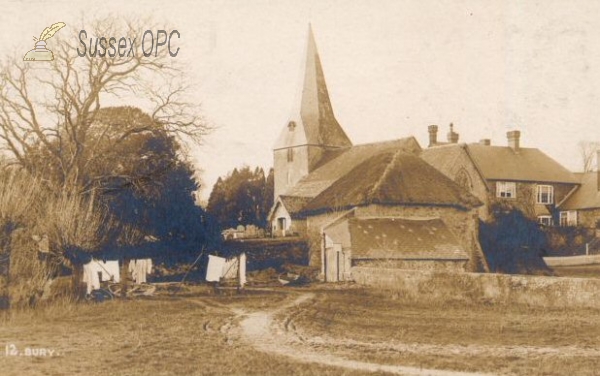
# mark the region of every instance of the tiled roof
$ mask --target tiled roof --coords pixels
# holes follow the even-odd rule
[[[581,185],[560,207],[561,210],[570,210],[585,209],[600,208],[600,191],[598,185],[598,172],[589,172],[582,174],[576,174],[580,179]]]
[[[493,180],[528,181],[534,182],[563,183],[578,183],[576,177],[564,167],[537,148],[520,148],[517,152],[510,147],[490,146],[475,144],[468,144],[468,150],[475,162],[486,179]]]
[[[293,187],[285,193],[286,196],[315,197],[326,189],[339,179],[347,174],[358,165],[371,157],[386,153],[402,150],[408,152],[417,153],[421,150],[418,142],[412,137],[397,140],[367,144],[357,145],[339,152],[331,152],[325,156],[320,167],[313,171],[303,178]]]
[[[451,260],[468,260],[468,254],[440,218],[422,220],[398,218],[371,218],[367,219],[349,218],[349,224],[352,252],[352,258],[359,259],[403,259],[434,260],[438,259]]]
[[[279,196],[288,213],[292,216],[300,211],[310,202],[311,198],[304,197],[284,196]]]
[[[422,150],[421,157],[433,166],[443,171],[451,170],[451,164],[455,162],[458,155],[463,149],[471,158],[484,179],[492,180],[525,181],[555,183],[570,183],[574,184],[578,182],[575,176],[563,166],[538,149],[534,148],[520,148],[517,152],[510,147],[492,146],[477,144],[450,144]]]
[[[306,214],[334,209],[344,209],[352,207],[371,204],[456,206],[466,208],[471,208],[483,205],[478,199],[463,189],[450,179],[415,155],[403,152],[393,152],[389,151],[366,159],[338,179],[307,205],[303,211]]]

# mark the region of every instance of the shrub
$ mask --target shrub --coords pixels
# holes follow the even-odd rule
[[[505,206],[501,204],[497,204],[492,207],[492,220],[488,222],[482,222],[480,226],[480,242],[489,264],[491,271],[512,274],[550,274],[551,270],[546,265],[542,257],[548,248],[547,236],[537,223],[529,219],[519,210]]]

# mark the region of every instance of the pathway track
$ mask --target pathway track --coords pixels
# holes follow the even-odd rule
[[[288,318],[282,322],[275,320],[275,316],[293,307],[298,306],[314,298],[314,293],[304,293],[290,303],[273,310],[248,313],[241,311],[236,312],[241,318],[240,325],[242,336],[258,350],[291,358],[297,361],[315,363],[355,370],[371,372],[384,372],[392,374],[416,376],[443,376],[460,376],[485,375],[480,373],[471,373],[441,370],[425,369],[413,367],[379,364],[353,360],[338,356],[316,349],[304,340],[299,338],[295,330],[290,331],[285,329],[294,326]]]

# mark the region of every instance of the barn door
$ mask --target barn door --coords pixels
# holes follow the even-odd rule
[[[327,282],[336,282],[341,280],[343,275],[343,257],[342,248],[341,244],[333,244],[333,247],[326,248],[326,270],[325,270]]]

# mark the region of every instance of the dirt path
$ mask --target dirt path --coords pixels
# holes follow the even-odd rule
[[[451,376],[484,375],[479,373],[470,373],[391,365],[387,365],[353,360],[338,356],[316,349],[314,340],[299,337],[295,330],[287,330],[290,326],[291,319],[287,318],[282,322],[276,320],[275,316],[311,300],[316,296],[312,293],[304,293],[291,302],[279,308],[266,311],[248,313],[241,310],[234,311],[240,319],[239,323],[242,336],[258,350],[287,357],[302,362],[316,363],[349,369],[370,372],[383,372],[402,375],[420,376],[431,375],[429,376],[446,375]],[[323,339],[315,341],[323,343]],[[335,343],[327,343],[335,346]]]

